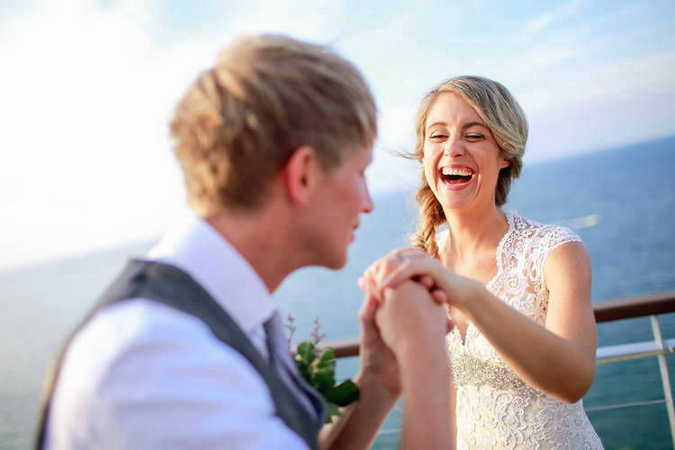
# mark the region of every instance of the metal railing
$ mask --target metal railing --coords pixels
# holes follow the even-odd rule
[[[587,411],[595,411],[665,403],[668,415],[673,446],[675,449],[675,410],[672,394],[670,376],[666,360],[666,356],[675,352],[675,339],[665,339],[662,334],[658,316],[664,314],[675,312],[675,290],[647,295],[615,299],[593,303],[596,322],[601,323],[619,320],[649,316],[653,335],[653,341],[641,342],[599,347],[596,354],[598,365],[655,357],[658,361],[664,395],[664,399],[645,402],[635,402],[587,408]],[[359,356],[359,338],[342,339],[324,343],[323,346],[329,346],[335,349],[337,357]],[[398,430],[386,430],[392,432]]]

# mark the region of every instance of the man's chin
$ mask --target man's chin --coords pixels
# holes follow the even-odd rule
[[[332,270],[339,270],[345,267],[347,263],[347,248],[340,255],[336,255],[332,260],[324,262],[323,266]]]
[[[346,257],[338,261],[337,260],[330,264],[325,265],[326,268],[333,270],[338,270],[343,269],[346,265],[347,261]]]

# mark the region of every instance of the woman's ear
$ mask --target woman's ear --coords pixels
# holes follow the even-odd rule
[[[500,158],[499,166],[500,168],[501,169],[512,166],[511,165],[511,162],[505,158],[501,157]]]
[[[281,172],[283,183],[286,189],[287,197],[291,203],[302,205],[309,203],[312,191],[316,184],[318,173],[315,171],[320,170],[314,149],[308,146],[302,146],[295,150],[288,160]]]

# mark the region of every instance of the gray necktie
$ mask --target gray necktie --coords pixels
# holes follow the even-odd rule
[[[275,311],[271,318],[266,321],[263,326],[266,333],[266,341],[269,354],[269,360],[272,366],[283,381],[305,408],[319,420],[322,420],[322,401],[315,390],[310,387],[299,372],[292,359],[288,347],[287,338],[283,331],[283,325],[278,311]]]

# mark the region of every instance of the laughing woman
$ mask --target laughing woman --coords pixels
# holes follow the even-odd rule
[[[422,182],[417,194],[421,222],[412,244],[423,251],[408,249],[394,251],[371,266],[365,273],[371,295],[379,297],[382,291],[414,276],[426,283],[439,301],[446,301],[454,327],[447,338],[453,374],[451,424],[458,449],[514,448],[523,449],[602,449],[602,445],[584,411],[581,399],[593,383],[597,334],[590,300],[591,268],[587,252],[579,237],[567,228],[539,223],[501,209],[507,198],[511,181],[520,174],[528,130],[523,110],[503,85],[481,77],[458,77],[442,83],[424,97],[418,113],[416,155],[422,166]],[[448,229],[437,234],[437,229],[444,224]]]

